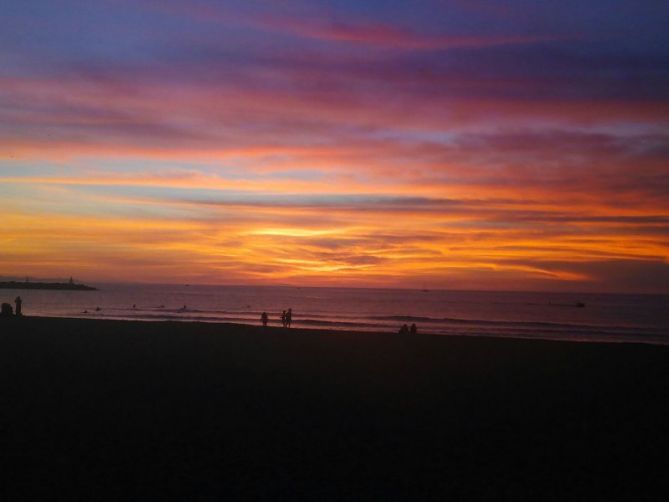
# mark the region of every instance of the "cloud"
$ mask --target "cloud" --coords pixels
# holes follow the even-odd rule
[[[592,261],[577,263],[564,263],[552,265],[589,276],[589,291],[608,291],[613,290],[632,292],[644,292],[662,294],[669,294],[669,261],[657,260],[616,260]]]
[[[280,9],[267,3],[143,2],[121,12],[117,2],[90,5],[63,18],[55,6],[15,4],[0,26],[38,18],[41,27],[31,39],[10,26],[0,33],[0,203],[5,219],[1,238],[3,266],[35,268],[35,274],[68,267],[101,277],[114,277],[115,266],[131,277],[158,280],[168,270],[187,281],[287,282],[403,285],[418,282],[453,287],[570,287],[642,290],[647,272],[661,279],[669,250],[669,140],[666,129],[669,106],[666,33],[655,18],[631,38],[626,22],[654,10],[617,4],[628,20],[612,11],[595,26],[583,20],[604,10],[604,3],[569,4],[585,17],[568,18],[555,7],[520,1],[505,9],[483,3],[442,5],[416,6],[345,2],[326,6],[312,2],[284,2]],[[647,289],[659,290],[662,282],[650,277]]]

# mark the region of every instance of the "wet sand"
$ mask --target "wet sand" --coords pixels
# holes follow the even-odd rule
[[[48,499],[86,500],[228,500],[235,499],[352,500],[496,499],[565,500],[666,500],[669,435],[669,347],[626,344],[598,344],[415,335],[333,333],[217,324],[27,318],[0,320],[0,499],[5,500]]]

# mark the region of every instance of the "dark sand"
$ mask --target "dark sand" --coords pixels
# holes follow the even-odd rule
[[[669,347],[427,336],[403,337],[386,334],[334,334],[214,324],[149,323],[64,319],[26,318],[0,321],[0,407],[1,500],[57,499],[74,500],[219,500],[242,499],[362,500],[481,499],[550,500],[668,500],[669,418],[664,410],[669,394]]]

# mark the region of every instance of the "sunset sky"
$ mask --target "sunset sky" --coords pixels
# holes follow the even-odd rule
[[[119,281],[207,284],[272,284],[669,293],[669,2],[661,0],[367,1],[0,0],[0,277],[74,277],[84,282]]]

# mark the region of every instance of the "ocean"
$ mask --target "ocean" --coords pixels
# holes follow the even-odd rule
[[[443,335],[485,336],[603,342],[637,342],[669,345],[669,295],[585,294],[534,292],[506,292],[294,287],[286,286],[231,286],[95,284],[97,291],[0,290],[0,300],[12,303],[17,294],[22,297],[24,315],[135,320],[147,321],[222,322],[259,324],[262,311],[269,313],[270,325],[280,325],[280,312],[290,307],[293,311],[293,327],[397,333],[402,324],[416,324],[419,332]]]

